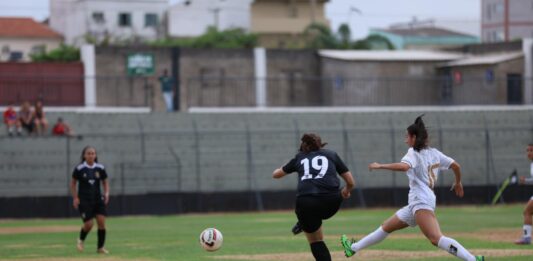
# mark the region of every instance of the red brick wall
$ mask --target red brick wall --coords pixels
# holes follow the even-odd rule
[[[32,103],[40,98],[46,106],[84,106],[84,85],[83,64],[79,62],[67,63],[11,63],[0,63],[0,105],[6,105],[11,102],[17,105],[24,101],[29,101]]]

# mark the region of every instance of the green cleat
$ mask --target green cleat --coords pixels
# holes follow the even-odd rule
[[[479,255],[481,256],[476,256],[476,261],[485,261],[485,260],[484,256]]]
[[[348,257],[349,257],[353,256],[356,252],[351,249],[351,246],[354,242],[353,238],[352,240],[348,240],[347,236],[346,235],[342,235],[340,240],[342,245],[344,249],[345,256]]]

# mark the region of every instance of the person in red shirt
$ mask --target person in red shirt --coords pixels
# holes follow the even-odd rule
[[[57,121],[53,128],[52,133],[55,136],[72,136],[72,133],[70,127],[65,123],[61,117],[60,116],[57,120]]]
[[[3,115],[3,119],[4,123],[6,126],[9,136],[13,136],[16,127],[17,132],[17,135],[21,135],[22,130],[17,117],[17,113],[16,112],[11,104],[9,104],[7,108],[4,112]]]

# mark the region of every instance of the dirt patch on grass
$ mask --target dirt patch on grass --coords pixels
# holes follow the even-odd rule
[[[363,260],[381,260],[385,259],[404,260],[408,260],[423,259],[437,257],[445,257],[451,255],[441,250],[429,251],[409,251],[387,250],[366,250],[356,254],[356,258]],[[231,260],[267,261],[274,261],[278,260],[289,261],[310,261],[314,260],[311,253],[286,253],[282,254],[269,254],[247,255],[233,255],[215,256],[214,259]],[[499,257],[522,256],[526,256],[533,255],[533,250],[521,249],[476,249],[472,251],[475,254],[481,254],[487,257]],[[343,252],[332,252],[332,260],[346,260]]]
[[[73,232],[79,232],[80,228],[80,226],[62,226],[56,225],[58,226],[40,226],[18,227],[1,227],[0,230],[0,235],[20,234],[37,233],[50,233]]]

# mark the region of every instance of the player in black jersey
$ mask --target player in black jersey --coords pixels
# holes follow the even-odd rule
[[[98,229],[98,238],[97,253],[104,254],[108,254],[108,252],[104,247],[106,235],[105,221],[106,211],[106,206],[109,201],[109,184],[107,178],[108,176],[103,165],[98,163],[96,151],[93,147],[88,146],[83,149],[81,156],[81,163],[74,169],[70,186],[73,199],[73,204],[74,208],[78,209],[84,223],[81,229],[77,247],[80,252],[84,250],[84,241],[87,235],[93,227],[93,219],[96,218]],[[102,185],[104,192],[102,195],[100,185]]]
[[[320,136],[310,133],[302,136],[301,140],[300,151],[286,165],[281,168],[277,169],[273,172],[273,178],[281,178],[293,172],[298,172],[298,189],[295,212],[298,219],[298,224],[305,233],[311,248],[311,252],[317,261],[331,261],[330,253],[323,240],[322,225],[322,221],[330,218],[338,211],[343,199],[349,198],[354,185],[354,180],[351,173],[336,152],[322,148],[327,144],[322,142]],[[340,183],[337,172],[345,182],[346,186],[340,189]]]

